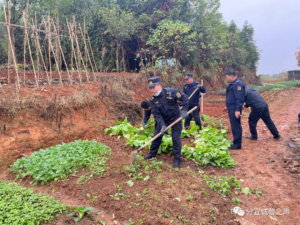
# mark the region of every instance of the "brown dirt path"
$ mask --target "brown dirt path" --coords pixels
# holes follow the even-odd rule
[[[249,199],[246,195],[240,195],[241,207],[245,212],[245,216],[243,220],[247,220],[257,225],[268,224],[266,225],[280,224],[295,225],[300,223],[300,174],[291,174],[287,168],[283,168],[284,164],[284,158],[290,154],[291,150],[287,147],[287,143],[291,137],[298,133],[297,128],[297,117],[300,107],[300,89],[293,89],[281,93],[276,100],[269,105],[271,113],[271,117],[275,123],[282,137],[279,141],[274,140],[264,123],[260,120],[258,124],[258,141],[253,141],[243,138],[242,150],[238,151],[231,151],[232,155],[237,163],[237,167],[229,172],[238,177],[244,180],[242,186],[251,188],[266,187],[261,190],[265,195],[262,197],[255,196]],[[243,136],[250,135],[247,118],[242,118],[243,130]],[[259,215],[255,215],[254,210],[251,216],[251,210],[260,209]],[[276,210],[273,216],[269,214],[269,209]],[[262,209],[267,209],[267,215],[262,215]],[[245,112],[244,115],[249,113]]]

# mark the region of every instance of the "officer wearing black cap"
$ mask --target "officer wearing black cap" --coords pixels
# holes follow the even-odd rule
[[[184,85],[183,89],[183,93],[184,93],[189,97],[191,96],[194,91],[198,88],[198,89],[194,94],[189,100],[189,105],[188,110],[190,110],[196,106],[199,107],[189,115],[188,116],[185,120],[184,126],[186,127],[190,126],[190,122],[192,119],[194,117],[196,125],[198,125],[200,130],[202,129],[201,124],[201,122],[199,114],[200,113],[199,100],[201,97],[201,93],[204,93],[205,95],[206,90],[204,86],[199,83],[194,81],[193,78],[193,74],[191,73],[187,74],[186,74],[184,78],[186,80],[187,84]]]
[[[150,99],[151,111],[157,123],[157,127],[155,133],[156,136],[159,132],[164,133],[166,127],[175,121],[180,117],[186,118],[188,116],[187,112],[188,104],[188,97],[183,93],[176,89],[172,88],[162,88],[159,77],[153,77],[148,79],[148,86],[153,95]],[[181,140],[182,124],[183,123],[179,122],[172,126],[173,155],[174,154],[173,168],[178,168],[180,164],[181,160],[181,147],[182,145]],[[153,141],[151,145],[150,152],[144,159],[150,159],[156,157],[157,152],[161,143],[162,135],[160,137]],[[180,101],[182,106],[182,110],[179,109],[178,101]]]
[[[225,79],[229,85],[227,86],[226,93],[226,106],[223,110],[228,110],[228,113],[230,121],[233,137],[233,145],[228,149],[235,150],[241,149],[242,137],[242,131],[241,120],[240,116],[242,112],[244,102],[245,98],[245,84],[236,77],[236,75],[235,71],[231,70],[230,70],[225,73]]]
[[[280,137],[279,133],[274,123],[270,117],[270,113],[269,110],[268,105],[264,99],[253,89],[248,87],[246,87],[245,92],[245,106],[246,108],[251,107],[251,112],[249,116],[248,121],[251,135],[246,138],[253,140],[257,140],[257,132],[256,128],[258,120],[262,119],[272,134],[274,139],[279,139]]]

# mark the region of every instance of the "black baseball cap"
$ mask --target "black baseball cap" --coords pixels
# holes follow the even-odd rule
[[[153,87],[157,85],[158,84],[160,84],[160,77],[159,77],[155,76],[157,77],[152,77],[148,79],[148,87]]]

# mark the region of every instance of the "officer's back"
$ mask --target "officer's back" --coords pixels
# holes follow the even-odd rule
[[[266,105],[267,104],[265,100],[262,97],[262,96],[257,93],[254,89],[247,87],[246,86],[245,93],[245,103],[246,103],[245,107],[258,108]]]

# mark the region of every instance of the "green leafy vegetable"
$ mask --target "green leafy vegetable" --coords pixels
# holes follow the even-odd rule
[[[32,189],[28,189],[19,185],[15,183],[8,183],[4,181],[0,181],[0,224],[23,224],[34,225],[53,220],[55,216],[62,213],[66,211],[66,206],[60,203],[49,196],[41,194],[35,194]]]
[[[107,159],[99,156],[102,155],[110,154],[111,150],[107,146],[95,141],[83,141],[79,140],[74,142],[66,144],[66,143],[49,148],[45,150],[41,149],[40,151],[32,153],[31,156],[18,159],[11,167],[11,172],[18,174],[16,178],[24,178],[28,176],[33,176],[33,184],[40,182],[44,184],[51,181],[57,181],[66,178],[69,173],[76,173],[77,169],[85,167],[88,169],[92,170],[92,174],[102,175],[106,167],[105,163]],[[84,183],[89,179],[82,178],[78,183]]]
[[[183,154],[189,159],[194,159],[196,163],[201,166],[205,166],[208,164],[222,168],[226,169],[234,167],[236,165],[234,159],[230,155],[230,153],[226,150],[231,146],[232,142],[229,140],[227,140],[226,130],[218,130],[215,128],[207,127],[201,130],[199,135],[195,136],[195,142],[194,140],[195,147],[190,147],[186,145],[183,148]]]

